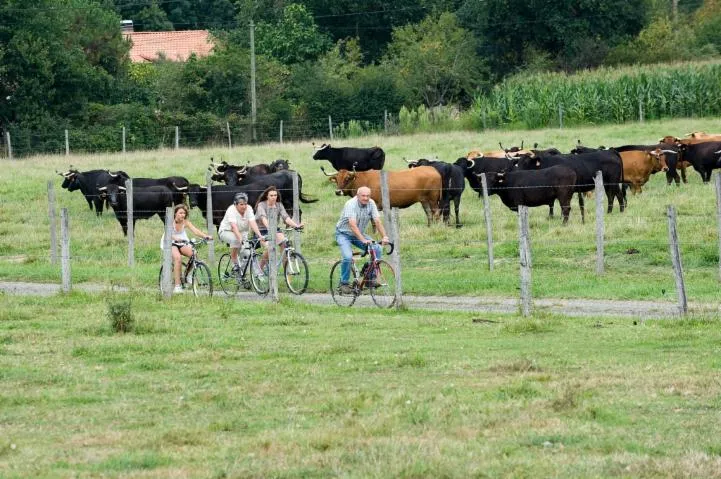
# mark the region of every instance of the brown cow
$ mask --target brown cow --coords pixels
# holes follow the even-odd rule
[[[665,160],[665,150],[657,149],[649,152],[641,150],[632,150],[619,152],[623,165],[623,175],[624,183],[630,184],[633,194],[637,194],[642,192],[642,187],[648,180],[651,174],[661,171],[667,171],[668,167]]]
[[[420,202],[427,216],[429,227],[432,221],[437,221],[440,216],[439,202],[441,197],[442,180],[441,176],[435,168],[428,166],[423,166],[406,170],[388,172],[388,184],[391,207],[405,208]],[[335,174],[326,174],[331,182],[336,183],[336,195],[355,196],[357,189],[365,185],[371,189],[371,197],[376,203],[379,209],[382,209],[380,178],[380,170],[371,170],[359,172],[342,169]]]
[[[705,139],[708,141],[721,141],[721,133],[711,133],[711,134],[701,131],[696,132],[689,133],[685,135],[685,136],[691,139]]]

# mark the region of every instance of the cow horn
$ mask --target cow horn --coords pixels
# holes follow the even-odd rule
[[[356,172],[357,162],[355,162],[354,161],[353,166],[352,172],[354,173]]]
[[[207,191],[207,186],[201,186],[198,188],[202,191]]]
[[[96,189],[98,189],[98,191],[106,191],[107,189],[107,187],[100,187]]]
[[[327,176],[330,177],[334,176],[335,175],[326,173],[323,166],[320,167],[320,168],[323,173]]]
[[[522,150],[523,149],[524,141],[522,140],[520,148]]]
[[[468,160],[469,166],[468,165],[467,169],[473,169],[475,165],[475,161],[474,159],[470,159]]]
[[[721,154],[721,150],[717,151],[712,154]]]
[[[66,177],[69,173],[70,172],[64,173],[62,173],[56,170],[54,171],[60,176]]]
[[[114,174],[109,171],[108,172],[108,173],[110,176],[114,178],[120,176],[119,174]]]
[[[118,189],[122,191],[126,191],[126,187],[120,186],[118,186]]]
[[[661,153],[668,153],[673,154],[677,154],[679,153],[673,150],[661,150]]]
[[[501,142],[499,140],[499,147],[503,150],[505,151],[505,148],[503,147]]]
[[[174,181],[172,184],[174,188],[178,191],[185,191],[189,188],[187,186],[185,187],[178,187]]]
[[[248,168],[248,165],[244,165],[246,166],[243,166],[242,170],[238,170],[238,175],[243,174],[245,174]]]

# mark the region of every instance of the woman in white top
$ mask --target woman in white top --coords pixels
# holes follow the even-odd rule
[[[172,245],[171,249],[174,268],[173,270],[175,287],[173,293],[182,293],[181,278],[182,256],[188,257],[192,256],[192,248],[186,243],[190,240],[185,229],[187,228],[195,235],[212,241],[212,237],[203,232],[192,224],[189,219],[189,210],[185,204],[175,205],[174,212],[173,230],[171,235]],[[164,233],[161,242],[161,250],[164,242]]]
[[[274,207],[277,217],[276,223],[279,227],[282,225],[281,221],[290,227],[295,228],[302,228],[305,224],[295,222],[287,213],[281,201],[280,193],[275,186],[270,186],[261,194],[256,205],[256,219],[260,227],[260,233],[267,234],[267,230],[269,226],[268,213]],[[282,246],[285,239],[283,232],[278,231],[276,234],[276,243]],[[267,262],[269,252],[265,251],[260,263],[262,269]]]
[[[261,243],[265,245],[266,241],[260,234],[252,207],[248,205],[248,198],[247,194],[243,192],[238,192],[234,198],[234,204],[228,207],[219,227],[219,238],[230,246],[231,259],[235,268],[238,264],[238,251],[245,239],[246,241],[250,228],[261,239]]]

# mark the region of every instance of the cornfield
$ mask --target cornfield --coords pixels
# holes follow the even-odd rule
[[[562,125],[575,126],[681,117],[697,117],[721,115],[721,63],[699,62],[668,65],[656,65],[638,66],[615,69],[602,68],[570,75],[562,73],[549,73],[513,76],[495,87],[488,95],[475,98],[470,112],[484,128],[511,127],[535,129]]]

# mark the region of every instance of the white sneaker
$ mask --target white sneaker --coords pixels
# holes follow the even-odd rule
[[[173,293],[176,294],[183,293],[185,292],[181,285],[176,285],[174,288]]]

